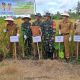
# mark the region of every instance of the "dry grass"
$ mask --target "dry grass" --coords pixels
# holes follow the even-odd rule
[[[55,60],[54,61],[48,60],[33,61],[31,60],[22,60],[20,61],[16,60],[18,61],[10,60],[6,60],[1,63],[5,64],[2,66],[0,66],[0,80],[80,80],[80,65],[73,65],[69,63],[66,63]]]

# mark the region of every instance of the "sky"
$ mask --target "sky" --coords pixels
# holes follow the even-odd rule
[[[36,12],[40,12],[42,14],[47,11],[51,12],[52,13],[57,13],[55,12],[60,11],[61,13],[65,11],[69,11],[67,10],[72,9],[74,10],[77,4],[77,2],[80,0],[35,0],[36,4]]]

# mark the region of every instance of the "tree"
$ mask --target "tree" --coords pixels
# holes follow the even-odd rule
[[[57,11],[57,13],[52,17],[55,19],[60,19],[61,17],[61,15],[59,11]]]
[[[70,15],[72,12],[72,10],[70,8],[68,12]]]
[[[76,11],[79,16],[80,14],[80,1],[78,1]]]

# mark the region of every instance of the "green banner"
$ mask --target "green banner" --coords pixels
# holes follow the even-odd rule
[[[0,0],[0,15],[22,15],[31,14],[35,12],[35,1],[33,0]]]

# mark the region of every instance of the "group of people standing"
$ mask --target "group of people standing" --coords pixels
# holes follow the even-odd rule
[[[24,45],[24,49],[25,47],[24,52],[27,57],[27,52],[29,56],[30,55],[34,54],[34,57],[37,58],[40,56],[36,53],[38,52],[36,51],[34,53],[34,48],[36,48],[36,43],[35,42],[33,46],[33,42],[32,38],[33,34],[31,26],[32,27],[39,27],[40,31],[41,39],[43,40],[39,43],[39,47],[41,54],[42,52],[43,57],[47,59],[50,58],[48,59],[52,59],[54,58],[53,55],[55,51],[54,44],[55,40],[56,26],[55,20],[54,22],[50,13],[47,13],[43,16],[42,17],[40,13],[38,13],[35,15],[35,19],[32,23],[31,21],[30,23],[31,19],[30,15],[24,16],[22,18],[23,22],[21,26],[22,36],[23,34]],[[79,22],[75,23],[75,29],[73,25],[73,24],[69,19],[69,15],[66,11],[65,13],[61,14],[63,18],[59,24],[59,34],[63,36],[64,36],[64,45],[65,51],[64,49],[65,57],[66,61],[69,61],[70,59],[70,49],[69,38],[71,31],[75,31],[76,29],[80,32],[77,28],[80,28],[78,27],[77,26],[77,25],[80,26],[80,23],[79,25],[77,23]],[[15,35],[19,36],[19,29],[15,23],[14,24],[14,19],[12,18],[8,18],[4,19],[8,22],[7,27],[7,29],[6,33],[7,32],[10,38],[10,36],[15,36]],[[13,43],[10,42],[10,51],[12,51],[12,47]],[[19,43],[17,43],[17,47],[16,47],[18,51],[18,47]],[[38,49],[35,49],[35,51],[36,50]]]
[[[40,28],[40,34],[42,37],[43,42],[44,45],[43,47],[41,43],[42,43],[42,41],[40,44],[39,42],[40,55],[42,51],[43,54],[42,47],[44,49],[45,57],[45,58],[49,58],[53,59],[54,45],[53,47],[54,37],[54,30],[53,21],[50,13],[46,13],[44,16],[44,21],[42,21],[42,17],[40,13],[37,13],[35,16],[35,20],[36,21],[32,22],[32,25],[29,21],[32,19],[30,17],[26,17],[26,15],[23,19],[24,22],[21,27],[23,29],[21,29],[24,36],[24,39],[27,38],[25,42],[25,45],[28,41],[28,46],[30,49],[29,49],[29,54],[30,54],[32,50],[30,50],[31,49],[31,38],[33,34],[32,34],[30,26],[35,27],[36,26]],[[33,53],[35,58],[39,57],[40,56],[36,53],[38,53],[36,48],[35,51],[33,51],[35,53]],[[35,49],[37,44],[36,45],[36,42],[33,46]]]

